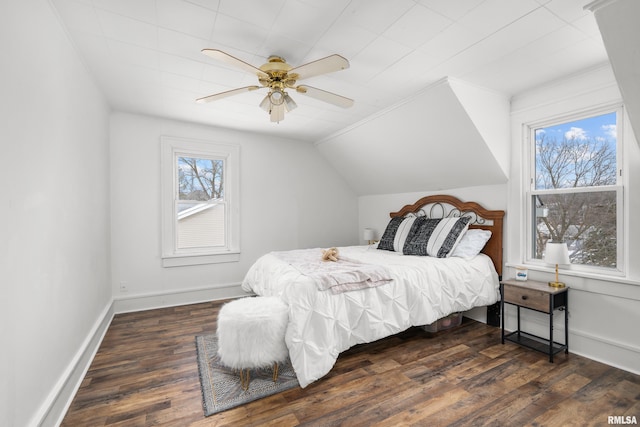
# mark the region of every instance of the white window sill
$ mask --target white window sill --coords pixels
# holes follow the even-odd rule
[[[599,273],[587,271],[582,271],[569,269],[560,267],[560,274],[571,276],[605,281],[609,281],[634,285],[640,285],[640,281],[627,278],[622,272],[615,271]],[[519,267],[524,267],[530,270],[544,272],[548,272],[555,273],[555,268],[552,266],[543,265],[535,263],[522,263],[518,264],[512,263],[505,263],[506,267],[514,268]]]
[[[561,268],[559,271],[560,278],[572,288],[587,292],[636,300],[640,301],[640,280],[619,275],[609,274],[600,274],[588,272],[571,270]],[[555,268],[549,266],[531,263],[506,263],[507,268],[513,269],[512,273],[515,275],[515,267],[526,267],[529,271],[529,278],[533,280],[551,280],[554,276],[555,272]],[[504,277],[513,276],[506,271]]]
[[[236,252],[228,252],[216,254],[204,254],[182,255],[162,256],[162,266],[168,268],[175,267],[224,263],[238,262],[240,258],[240,251]]]

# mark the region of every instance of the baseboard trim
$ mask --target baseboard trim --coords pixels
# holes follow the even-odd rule
[[[185,289],[180,289],[158,292],[153,292],[141,294],[121,295],[114,298],[114,304],[115,314],[140,311],[213,301],[218,300],[236,298],[251,295],[241,289],[241,283],[214,285],[204,287]]]
[[[54,387],[32,418],[28,426],[57,426],[61,424],[94,358],[115,315],[121,313],[205,302],[215,300],[234,298],[250,295],[243,291],[239,283],[233,284],[217,285],[200,288],[143,294],[112,298],[100,314],[91,330]]]
[[[574,353],[616,368],[640,375],[640,364],[637,363],[640,359],[640,349],[638,347],[586,332],[577,330],[570,329],[570,352]],[[586,343],[591,342],[591,348],[581,348],[571,344],[574,343],[579,339],[575,337],[582,338],[582,342]],[[602,347],[606,347],[599,352],[606,357],[598,355],[594,348],[594,344]],[[610,355],[615,354],[618,360],[611,360]],[[613,347],[617,348],[617,350],[611,349]]]
[[[640,348],[636,346],[574,328],[569,324],[569,352],[585,357],[598,362],[636,374],[640,374]],[[522,324],[522,329],[543,337],[548,337],[549,326],[545,318],[538,318],[530,315]],[[554,329],[554,338],[559,337],[561,343],[564,338],[564,322],[561,316],[554,316]],[[517,322],[516,313],[507,313],[505,320],[505,329],[509,331],[515,330]],[[614,359],[610,355],[615,355]]]
[[[92,362],[114,316],[113,299],[104,308],[84,341],[50,393],[32,418],[30,425],[39,426],[56,426],[60,425]]]

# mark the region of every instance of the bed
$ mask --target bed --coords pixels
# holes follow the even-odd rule
[[[502,222],[505,211],[489,210],[474,202],[463,202],[453,196],[442,195],[425,197],[390,214],[391,219],[379,243],[375,245],[339,247],[339,263],[325,262],[328,268],[338,268],[341,261],[371,268],[369,277],[380,280],[366,280],[363,286],[334,290],[329,283],[323,289],[312,271],[320,265],[322,252],[321,248],[269,253],[261,257],[251,266],[242,284],[244,290],[262,296],[279,296],[289,305],[289,321],[285,337],[292,364],[302,388],[327,375],[335,363],[340,353],[355,345],[374,341],[400,332],[412,326],[428,325],[453,313],[466,311],[476,307],[495,305],[499,298],[499,277],[502,271]],[[389,245],[402,243],[402,248],[407,248],[409,240],[416,242],[418,233],[430,224],[440,225],[446,223],[465,224],[450,252],[443,257],[404,254],[398,247],[389,251]],[[484,233],[491,236],[482,248],[482,252],[474,256],[456,256],[455,251],[471,233]],[[426,247],[422,245],[417,249],[424,252]],[[470,232],[477,229],[491,232]],[[421,225],[408,227],[413,222]],[[403,233],[406,240],[398,237]],[[376,276],[382,271],[383,277]]]

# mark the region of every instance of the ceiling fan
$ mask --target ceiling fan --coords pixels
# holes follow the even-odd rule
[[[257,68],[252,65],[222,51],[217,49],[203,49],[202,53],[210,57],[224,62],[256,75],[261,86],[255,85],[239,88],[211,95],[197,99],[196,102],[203,103],[214,101],[249,91],[267,88],[269,91],[259,105],[263,109],[270,114],[270,122],[278,122],[284,119],[285,111],[290,111],[298,106],[285,90],[290,89],[313,98],[347,109],[353,105],[354,100],[307,85],[297,85],[298,81],[312,77],[337,71],[348,68],[349,64],[348,60],[341,56],[336,54],[295,67],[287,64],[283,57],[275,56],[269,57],[266,63]]]

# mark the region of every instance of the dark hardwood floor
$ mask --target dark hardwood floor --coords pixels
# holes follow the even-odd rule
[[[217,313],[223,301],[116,315],[102,344],[62,424],[68,426],[215,426],[273,425],[280,427],[299,425],[397,426],[402,425],[435,426],[445,425],[466,426],[490,425],[503,426],[567,426],[608,425],[608,416],[634,416],[640,420],[640,377],[573,354],[556,356],[556,363],[550,364],[545,355],[510,343],[500,345],[500,329],[467,319],[455,330],[432,336],[417,327],[374,343],[357,346],[342,354],[334,368],[327,376],[304,389],[297,388],[205,418],[203,414],[195,348],[195,335],[215,333]]]

